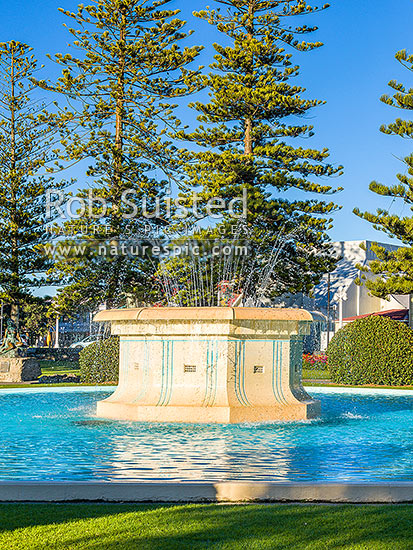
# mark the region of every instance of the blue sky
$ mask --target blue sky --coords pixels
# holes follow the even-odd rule
[[[394,60],[395,51],[405,48],[413,50],[411,23],[413,19],[413,0],[400,0],[393,2],[386,0],[333,0],[330,9],[307,18],[308,23],[319,25],[319,31],[312,36],[325,44],[322,48],[310,53],[297,54],[295,60],[302,68],[299,83],[306,87],[308,96],[326,100],[327,104],[312,111],[310,119],[317,133],[305,146],[330,148],[332,162],[345,165],[345,174],[334,182],[346,189],[335,198],[344,207],[335,217],[335,226],[330,235],[335,240],[371,239],[389,241],[386,237],[352,214],[353,207],[372,210],[378,207],[391,208],[391,213],[408,216],[410,210],[401,203],[377,196],[367,190],[370,181],[375,179],[387,184],[393,183],[396,172],[405,170],[399,159],[413,150],[413,144],[396,137],[385,136],[379,132],[379,126],[403,114],[379,102],[380,94],[387,92],[387,82],[395,77],[412,87],[413,77]],[[77,3],[71,0],[0,0],[0,41],[7,41],[13,39],[23,41],[34,47],[38,59],[48,65],[44,75],[57,73],[57,68],[46,59],[46,53],[65,52],[71,37],[63,26],[66,18],[56,10],[61,7],[74,11]],[[208,24],[193,17],[192,10],[214,5],[214,0],[174,0],[170,5],[182,9],[182,15],[196,32],[189,42],[204,44],[220,39]],[[201,57],[201,64],[207,64],[212,51],[208,47]],[[184,120],[193,121],[193,116],[180,114]]]

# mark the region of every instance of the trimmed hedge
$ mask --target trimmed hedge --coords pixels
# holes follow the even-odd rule
[[[80,353],[79,363],[81,382],[95,384],[107,382],[118,383],[119,375],[119,337],[113,335],[112,337],[92,344],[83,349]]]
[[[369,317],[354,321],[338,331],[331,341],[327,350],[329,368],[333,382],[344,384],[368,384],[397,386],[413,384],[413,331],[403,323],[381,316],[369,316]]]

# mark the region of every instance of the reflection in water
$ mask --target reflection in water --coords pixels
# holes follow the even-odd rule
[[[147,434],[145,426],[141,425],[142,434],[131,436],[119,436],[114,438],[110,455],[111,460],[106,469],[106,475],[112,479],[135,479],[141,469],[146,479],[150,473],[151,480],[161,480],[167,478],[172,481],[183,480],[191,481],[216,479],[216,473],[220,472],[219,479],[223,481],[233,479],[267,477],[270,472],[275,472],[278,480],[288,481],[290,458],[289,447],[281,448],[282,441],[276,442],[277,452],[270,448],[266,448],[266,441],[253,430],[255,437],[248,433],[248,429],[239,428],[235,434],[231,428],[221,429],[221,433],[217,433],[216,427],[205,427],[198,425],[196,431],[191,427],[181,429],[175,425],[175,430],[161,431],[160,440],[155,443],[146,441]],[[152,425],[151,434],[161,426]]]
[[[0,479],[65,480],[116,480],[223,481],[227,480],[330,481],[413,480],[413,399],[409,397],[386,396],[334,395],[320,394],[314,396],[322,401],[323,415],[319,420],[288,423],[273,423],[233,425],[204,425],[119,422],[94,418],[96,401],[106,396],[104,392],[49,392],[40,393],[0,393]]]

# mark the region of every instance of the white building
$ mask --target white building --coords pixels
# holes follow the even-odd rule
[[[371,248],[373,241],[343,241],[332,243],[337,255],[340,259],[335,270],[330,275],[330,301],[335,319],[339,321],[341,308],[342,318],[346,318],[395,309],[403,309],[408,308],[408,296],[391,295],[388,300],[371,296],[365,285],[360,286],[355,283],[356,279],[362,275],[356,265],[367,266],[371,260],[377,259]],[[328,298],[328,279],[326,275],[322,281],[314,290],[313,308],[326,313]],[[381,243],[377,244],[389,250],[396,250],[399,246]],[[368,278],[372,278],[371,274],[363,273]],[[365,250],[361,249],[362,244]]]
[[[300,294],[280,297],[274,301],[278,307],[301,307],[312,312],[315,320],[321,321],[320,326],[314,325],[312,338],[315,346],[319,345],[321,349],[325,349],[327,344],[327,334],[328,294],[330,295],[330,339],[336,330],[356,317],[379,312],[389,312],[388,315],[399,320],[406,317],[405,311],[408,307],[409,297],[405,296],[391,295],[388,300],[371,296],[365,285],[356,285],[356,280],[362,275],[356,265],[365,266],[376,257],[371,248],[373,241],[343,241],[331,243],[339,260],[336,268],[329,276],[325,275],[319,285],[315,287],[311,297]],[[396,250],[398,246],[381,243],[377,243],[389,250]],[[367,273],[362,274],[368,278],[373,276]],[[330,293],[328,293],[328,286],[330,287]],[[317,331],[320,336],[315,336]],[[314,343],[319,338],[319,343]],[[362,244],[365,249],[361,248]]]

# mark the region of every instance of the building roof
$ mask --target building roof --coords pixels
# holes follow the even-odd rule
[[[345,294],[360,273],[356,266],[357,264],[364,266],[376,257],[372,250],[373,241],[361,240],[359,241],[343,241],[331,243],[336,257],[340,258],[336,268],[330,275],[330,291],[331,303],[338,302],[338,294],[341,289]],[[327,276],[325,275],[320,283],[314,289],[314,295],[317,308],[327,308]],[[397,250],[400,246],[378,242],[377,244],[388,250],[392,251]]]
[[[392,309],[384,311],[377,312],[356,316],[344,318],[342,322],[350,322],[359,319],[365,318],[371,316],[381,316],[388,317],[394,320],[403,321],[407,322],[409,317],[409,309]]]

